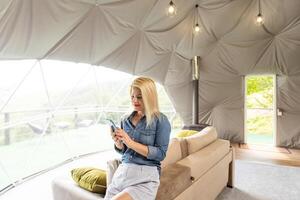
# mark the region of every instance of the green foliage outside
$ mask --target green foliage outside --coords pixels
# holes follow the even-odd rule
[[[247,126],[248,132],[253,134],[254,133],[256,134],[267,135],[271,133],[272,133],[272,123],[273,117],[269,115],[265,116],[257,116],[253,118],[248,119],[247,122]]]
[[[272,108],[273,102],[273,80],[272,76],[250,76],[252,77],[247,77],[247,104],[246,104],[248,109],[253,108]]]

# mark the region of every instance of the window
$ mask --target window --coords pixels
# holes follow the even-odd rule
[[[48,60],[25,60],[21,61],[0,61],[0,185],[0,189],[22,178],[43,170],[79,155],[110,149],[114,146],[109,133],[109,128],[104,119],[109,118],[118,122],[123,115],[131,110],[129,90],[129,85],[134,77],[128,74],[103,67],[67,62]],[[162,86],[157,83],[161,111],[167,115],[176,131],[182,124],[180,118],[173,107]]]

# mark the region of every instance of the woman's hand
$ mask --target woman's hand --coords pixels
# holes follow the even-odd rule
[[[132,147],[134,143],[134,142],[130,137],[123,129],[117,128],[115,131],[115,137],[116,137],[124,143],[128,148],[132,148]]]
[[[121,137],[119,137],[115,134],[116,133],[112,131],[112,128],[111,130],[111,136],[114,141],[115,144],[118,149],[123,149],[123,147],[124,147],[122,142],[120,138]]]
[[[115,136],[119,139],[129,148],[146,157],[147,157],[149,150],[147,146],[143,144],[136,142],[130,138],[130,137],[123,129],[117,128],[115,132]]]

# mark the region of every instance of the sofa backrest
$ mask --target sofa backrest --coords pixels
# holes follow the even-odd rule
[[[215,128],[211,126],[205,128],[199,132],[191,136],[189,136],[185,138],[187,146],[188,154],[189,155],[199,150],[213,142],[217,139],[217,132]]]
[[[166,158],[161,162],[161,166],[162,168],[166,166],[167,165],[175,163],[180,160],[197,151],[208,145],[213,142],[217,139],[217,133],[215,128],[211,126],[210,126],[193,135],[183,138],[171,138],[168,148]]]
[[[188,151],[188,147],[187,142],[185,138],[178,138],[179,140],[182,154],[182,158],[184,158],[188,156],[189,155]]]
[[[180,142],[178,138],[171,138],[171,140],[170,140],[167,152],[165,159],[161,162],[161,166],[162,168],[170,164],[176,163],[178,161],[182,159],[182,154],[180,144]]]

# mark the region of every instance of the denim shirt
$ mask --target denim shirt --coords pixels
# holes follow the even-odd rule
[[[148,153],[147,157],[140,154],[129,148],[124,144],[124,149],[120,150],[115,146],[116,151],[122,154],[122,162],[127,163],[132,163],[141,165],[156,166],[160,172],[160,162],[165,158],[169,142],[171,129],[170,123],[168,119],[164,114],[160,113],[159,117],[155,117],[151,124],[148,127],[146,124],[146,116],[142,117],[136,126],[136,127],[131,123],[131,119],[132,119],[136,112],[135,110],[133,113],[121,121],[121,128],[129,135],[131,139],[139,143],[146,145],[148,148]]]

